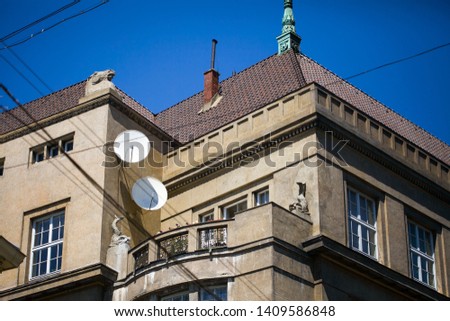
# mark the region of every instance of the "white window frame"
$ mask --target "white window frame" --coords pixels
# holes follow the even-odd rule
[[[66,153],[72,151],[74,147],[74,134],[64,136],[66,137],[60,138],[55,141],[49,142],[42,146],[34,147],[31,150],[31,164],[36,164],[48,159],[55,158],[60,154],[60,147]],[[57,151],[53,154],[52,153],[53,151]]]
[[[347,186],[347,206],[348,228],[349,245],[352,249],[357,251],[367,256],[376,260],[378,259],[378,253],[377,230],[377,207],[376,203],[374,199],[355,189]],[[371,224],[361,219],[361,198],[365,199],[372,202],[372,211],[374,214],[374,225]],[[363,235],[362,231],[363,227],[369,230],[374,232],[374,253],[370,255],[370,240],[366,240],[368,244],[367,245],[368,253],[364,251],[363,240]],[[357,212],[355,216],[351,212],[350,201],[350,192],[355,193],[356,197],[357,205],[356,203]],[[352,223],[357,223],[357,234],[353,233]],[[357,245],[353,244],[353,235],[357,236],[359,240]]]
[[[436,275],[435,268],[436,264],[435,259],[435,254],[434,241],[435,233],[425,228],[421,225],[413,221],[408,220],[408,244],[409,250],[410,270],[410,274],[413,279],[432,288],[436,288]],[[410,225],[413,226],[414,231],[417,242],[419,242],[419,230],[422,230],[424,234],[428,232],[429,239],[423,241],[428,241],[430,245],[431,257],[428,253],[424,252],[419,248],[414,247],[411,240]],[[422,265],[423,261],[422,259],[432,262],[432,270],[430,271],[422,269]],[[423,281],[422,271],[424,271],[428,274],[428,278],[432,277],[432,283]],[[417,265],[418,273],[418,277],[414,277],[414,263],[418,264]],[[414,262],[413,258],[413,254],[417,254],[418,262]],[[420,242],[419,245],[420,248]]]
[[[53,144],[55,145],[49,145],[47,148],[48,158],[54,158],[58,156],[59,152],[59,148],[58,144]],[[56,151],[56,154],[54,155],[51,153],[54,151]]]
[[[65,210],[60,210],[60,211],[41,217],[34,219],[32,223],[31,248],[30,252],[29,273],[29,280],[33,279],[38,278],[49,275],[59,273],[61,269],[62,263],[62,255],[64,235],[65,219]],[[48,233],[48,242],[44,244],[35,245],[36,233],[36,228],[37,224],[50,218]],[[34,261],[36,253],[43,250],[47,250],[47,258],[45,270],[45,273],[33,275]],[[52,241],[54,230],[54,218],[62,216],[64,221],[62,228],[62,232],[63,236],[55,241]],[[54,271],[50,272],[52,257],[51,251],[55,245],[57,249],[61,248],[61,256],[56,252],[57,267]],[[59,269],[58,266],[58,260],[60,260]]]
[[[245,199],[240,199],[240,200],[228,205],[222,207],[221,211],[222,217],[222,218],[226,220],[228,219],[233,219],[228,216],[227,210],[230,208],[236,206],[242,203],[245,203],[246,209],[243,210],[247,210],[248,208],[248,202],[247,198],[243,198]],[[234,213],[237,213],[241,211],[238,211]]]
[[[66,153],[73,150],[74,146],[74,139],[72,138],[65,140],[62,141],[63,149]],[[71,144],[71,148],[69,149],[66,147],[70,144]]]
[[[208,292],[208,291],[213,293],[216,294],[215,291],[217,289],[225,289],[226,298],[222,301],[228,301],[228,291],[227,284],[220,284],[222,285],[209,286],[205,288],[201,288],[199,292],[199,296],[198,300],[201,301],[218,301],[213,296],[213,300],[204,300],[204,297],[205,295],[210,296],[210,294]]]
[[[214,211],[209,211],[211,212],[202,213],[204,214],[199,215],[199,221],[200,223],[204,223],[209,222],[214,220]],[[204,219],[207,218],[211,218],[207,220]]]
[[[258,206],[266,204],[270,202],[270,195],[269,190],[270,189],[266,188],[265,189],[258,191],[254,193],[255,205],[256,206]],[[260,196],[266,194],[267,194],[267,198],[265,202],[261,202],[260,200]]]

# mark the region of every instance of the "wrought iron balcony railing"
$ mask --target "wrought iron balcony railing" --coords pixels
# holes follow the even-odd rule
[[[221,247],[225,247],[227,244],[227,227],[215,227],[213,228],[205,229],[199,231],[199,249],[207,249]]]
[[[188,250],[188,233],[183,233],[185,234],[180,234],[161,240],[158,245],[158,259],[166,259],[175,255],[186,253]]]

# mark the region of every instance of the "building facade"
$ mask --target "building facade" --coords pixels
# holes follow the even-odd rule
[[[394,112],[301,53],[291,1],[285,1],[282,35],[278,38],[278,53],[221,82],[213,64],[205,74],[205,90],[156,115],[114,86],[112,70],[95,74],[87,80],[0,115],[0,174],[0,235],[26,258],[0,273],[0,300],[443,300],[450,299],[450,147]],[[125,130],[139,130],[151,141],[151,152],[142,162],[131,164],[121,161],[114,153],[114,139]],[[143,210],[133,201],[131,190],[136,181],[149,175],[163,182],[170,196],[164,206],[156,211]],[[0,246],[0,257],[6,252]]]

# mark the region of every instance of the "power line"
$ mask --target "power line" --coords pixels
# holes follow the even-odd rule
[[[324,85],[325,87],[333,84],[336,83],[349,80],[369,73],[380,69],[400,63],[432,52],[446,47],[450,46],[450,42],[445,44],[437,46],[427,50],[414,54],[410,56],[406,57],[390,62],[381,65],[358,73],[340,80],[335,81]]]
[[[7,49],[13,54],[15,58],[21,62],[23,66],[31,72],[39,81],[40,82],[45,86],[50,93],[54,91],[53,90],[27,63],[11,48],[8,47]],[[2,40],[1,43],[5,45],[5,44]],[[16,72],[17,72],[17,69],[13,68]],[[39,90],[38,92],[42,95],[42,94]],[[5,60],[6,59],[2,56],[3,59]],[[10,66],[13,64],[9,63]],[[22,76],[22,75],[20,72],[19,74]]]
[[[155,236],[150,233],[130,215],[127,210],[106,191],[77,161],[60,146],[60,151],[70,162],[88,181],[106,200],[113,208],[125,216],[130,224],[136,227],[138,231],[148,238],[147,239],[157,243]],[[36,134],[45,141],[49,140],[52,141],[56,140],[52,136],[29,112],[7,88],[0,82],[0,87],[8,96],[13,102],[17,104],[20,109],[32,120],[31,124],[27,124],[21,119],[12,113],[8,113],[23,125],[29,129],[32,129],[32,124],[34,124],[47,136],[47,138],[37,131]],[[203,285],[203,283],[189,268],[185,267],[183,263],[179,262],[177,266],[185,275],[191,278],[192,282],[216,298],[220,300],[218,296]],[[169,258],[169,253],[166,248],[161,246],[159,247]],[[82,188],[80,185],[69,178],[66,173],[62,173],[67,177],[76,185],[80,188]],[[0,109],[7,111],[4,107],[0,105]],[[113,210],[111,214],[115,214]],[[103,206],[106,205],[102,202]],[[57,167],[58,170],[62,170]]]
[[[87,13],[94,10],[103,5],[109,2],[109,0],[103,0],[98,4],[81,11],[80,12],[63,19],[50,26],[46,28],[41,29],[41,30],[35,33],[30,35],[29,37],[6,46],[2,48],[0,48],[0,51],[3,50],[17,46],[24,43],[45,32],[50,30],[59,25],[70,20]]]
[[[80,0],[77,0],[62,7],[55,11],[50,13],[43,17],[42,17],[35,21],[17,30],[16,30],[5,36],[0,39],[0,42],[4,42],[8,39],[13,37],[27,29],[61,12],[66,10],[67,9],[80,2]]]
[[[15,71],[31,86],[41,95],[44,96],[44,93],[31,82],[22,72],[18,69],[5,57],[0,53],[0,58],[3,60]]]

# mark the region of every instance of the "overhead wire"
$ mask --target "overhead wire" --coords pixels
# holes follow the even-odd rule
[[[382,65],[374,68],[369,69],[363,72],[353,75],[349,77],[345,78],[345,80],[351,79],[374,71],[388,66],[403,62],[404,61],[426,54],[435,50],[437,50],[447,46],[450,45],[450,43],[445,44],[419,53],[408,57],[404,58],[388,63]],[[23,107],[17,100],[13,99],[14,96],[11,95],[3,85],[0,86],[8,95],[21,108],[25,110]],[[82,12],[69,18],[75,17],[85,13],[98,7],[109,1],[103,1],[102,3],[96,6],[85,12]],[[80,167],[75,165],[77,163],[73,164],[79,171],[83,173],[84,176],[89,175]],[[58,23],[45,30],[47,30],[51,29],[59,24],[64,22],[68,20],[69,19],[64,19]],[[192,126],[192,124],[188,123],[181,126],[180,127],[180,128],[186,126]],[[6,47],[10,48],[14,46],[19,44],[17,43]],[[105,192],[105,191],[101,186],[97,186],[95,187],[99,187],[101,191]],[[38,120],[35,120],[31,117],[32,118],[34,123],[38,125]],[[144,231],[148,233],[150,237],[154,237],[155,236],[151,236],[144,228]],[[29,127],[29,123],[28,125],[24,123],[23,125]],[[46,133],[44,128],[39,128],[45,132]],[[97,184],[94,180],[94,182],[90,183],[93,183]],[[6,48],[1,48],[0,50],[1,50]],[[73,160],[70,161],[73,163]],[[29,40],[28,38],[26,41]],[[46,88],[50,89],[49,87]],[[2,110],[4,109],[3,107]]]
[[[13,69],[16,73],[20,75],[21,79],[22,78],[33,88],[41,95],[44,96],[45,94],[36,86],[16,67],[5,57],[0,53],[0,58]]]
[[[42,84],[47,88],[48,92],[49,93],[53,92],[53,89],[36,73],[20,56],[11,48],[7,48],[10,53],[29,71],[30,71],[33,76]],[[2,44],[6,44],[2,41],[1,42]],[[5,59],[3,56],[1,57],[4,59]],[[12,69],[16,70],[15,68]],[[0,54],[1,56],[1,52]]]
[[[350,80],[351,79],[364,75],[383,68],[407,61],[432,52],[437,50],[442,49],[448,46],[450,46],[450,42],[422,51],[417,53],[406,57],[389,62],[366,70],[355,74],[333,82],[324,85],[325,87],[337,83]]]
[[[109,2],[109,0],[102,0],[101,2],[93,6],[88,8],[61,20],[49,26],[50,27],[43,28],[37,32],[32,34],[28,37],[24,39],[3,47],[4,48],[0,48],[0,51],[3,50],[17,46],[26,42],[45,32],[50,30],[63,23],[82,15],[94,10],[101,6],[102,6]]]
[[[76,0],[40,18],[30,23],[25,26],[20,28],[1,38],[0,37],[0,42],[3,42],[11,38],[37,24],[64,11],[80,2],[80,0]]]
[[[72,156],[71,153],[67,153],[61,146],[60,151],[70,162],[87,180],[111,205],[113,209],[124,215],[131,224],[150,240],[157,243],[155,236],[150,233],[138,222],[129,214],[127,210],[106,191]],[[11,92],[0,82],[0,87],[8,96],[33,122],[32,124],[28,124],[12,113],[8,113],[23,125],[37,133],[38,136],[45,141],[51,141],[55,140],[49,132],[31,115]],[[203,285],[203,281],[198,278],[194,273],[181,262],[177,262],[177,267],[186,275],[198,286],[217,299],[220,299],[215,293],[211,292],[208,288]],[[34,124],[48,137],[45,137],[40,133],[35,130],[36,129],[30,126]],[[167,249],[160,246],[160,249],[168,255],[170,254]],[[113,211],[113,215],[118,212]],[[103,207],[106,204],[102,203]],[[4,107],[0,106],[3,110]],[[80,187],[76,182],[75,184]]]

